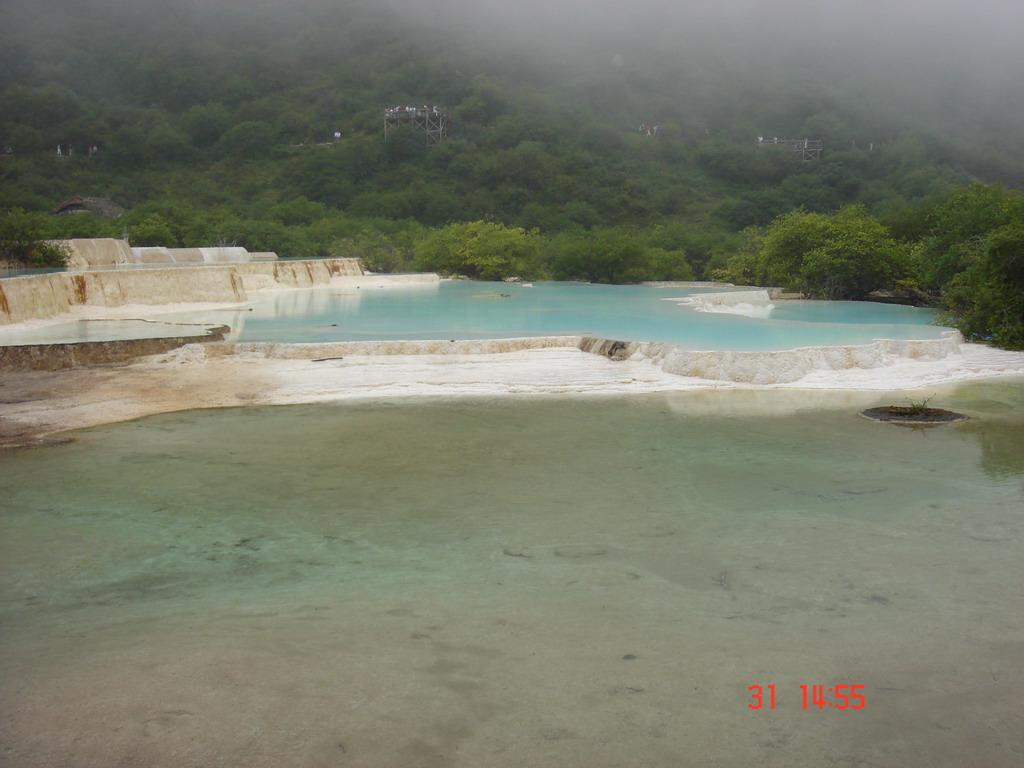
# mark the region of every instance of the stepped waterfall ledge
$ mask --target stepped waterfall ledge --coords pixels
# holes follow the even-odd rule
[[[249,252],[245,248],[233,246],[223,246],[184,248],[170,248],[154,246],[132,247],[124,240],[109,238],[77,238],[53,242],[63,247],[68,255],[68,266],[74,269],[84,269],[118,267],[131,267],[152,264],[189,264],[194,265],[274,260],[278,255],[270,252]]]
[[[241,303],[247,301],[249,291],[327,286],[333,278],[362,276],[363,271],[357,259],[331,259],[310,261],[255,261],[197,267],[67,272],[0,279],[0,325],[51,318],[67,313],[78,306],[119,307],[127,305],[155,306],[183,303]]]

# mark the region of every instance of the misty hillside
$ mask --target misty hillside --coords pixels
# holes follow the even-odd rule
[[[555,235],[612,226],[656,228],[675,233],[661,248],[685,250],[694,275],[735,244],[735,233],[797,207],[827,213],[853,201],[912,236],[914,206],[974,180],[1024,187],[1024,70],[1015,40],[1024,12],[979,2],[843,3],[761,2],[613,4],[601,2],[435,3],[222,0],[130,3],[119,0],[77,0],[45,4],[8,0],[0,36],[0,143],[11,151],[0,160],[0,207],[47,211],[74,194],[110,198],[130,211],[124,221],[181,246],[215,238],[290,255],[313,255],[370,221],[432,227],[459,221],[489,220]],[[407,129],[383,136],[382,109],[398,105],[440,105],[451,109],[450,136],[438,146],[426,147],[423,134]],[[757,147],[758,137],[823,140],[823,157],[806,163],[793,150]],[[298,238],[291,227],[315,228]]]

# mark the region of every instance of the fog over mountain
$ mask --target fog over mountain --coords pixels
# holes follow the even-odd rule
[[[882,144],[911,134],[949,156],[967,151],[970,174],[1024,184],[1024,57],[1018,35],[1024,28],[1024,4],[994,0],[839,0],[651,0],[635,3],[607,0],[293,0],[286,5],[270,0],[49,0],[7,0],[0,36],[0,87],[61,85],[83,98],[161,107],[177,115],[198,104],[252,102],[289,89],[316,88],[345,98],[347,111],[368,110],[354,130],[375,131],[371,110],[392,102],[460,104],[488,89],[528,109],[540,99],[620,130],[648,121],[673,126],[683,135],[748,143],[759,135],[822,138],[831,149]],[[295,140],[305,131],[293,114],[277,115],[252,107],[240,114],[272,120]]]
[[[77,89],[102,88],[95,96],[112,95],[132,73],[116,70],[140,65],[125,55],[139,48],[181,67],[205,55],[207,42],[267,55],[268,68],[286,46],[299,46],[306,65],[325,69],[398,40],[420,56],[445,62],[465,76],[499,75],[507,86],[566,86],[563,98],[582,98],[598,109],[652,112],[644,119],[695,121],[710,131],[725,131],[738,120],[754,121],[746,131],[801,131],[803,120],[817,112],[838,113],[843,120],[870,118],[871,130],[857,130],[865,140],[890,138],[911,123],[931,132],[976,132],[981,143],[1001,143],[1024,129],[1019,103],[1024,97],[1024,54],[1018,40],[1024,27],[1024,4],[997,0],[839,0],[652,0],[636,3],[607,0],[427,0],[295,0],[285,5],[267,0],[50,0],[7,0],[0,56],[0,86],[61,81]],[[87,73],[73,48],[105,49],[104,59]],[[452,100],[451,94],[427,92],[416,98]]]

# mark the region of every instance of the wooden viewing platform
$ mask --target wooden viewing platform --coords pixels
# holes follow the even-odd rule
[[[431,145],[439,144],[447,138],[448,129],[450,121],[450,113],[447,107],[433,106],[414,107],[410,106],[398,106],[384,109],[384,131],[385,141],[389,136],[391,131],[401,126],[411,126],[424,132],[426,137],[426,144]]]
[[[823,140],[797,139],[782,139],[776,138],[768,139],[760,136],[757,143],[758,147],[780,147],[801,152],[801,160],[806,161],[820,159],[823,146]]]

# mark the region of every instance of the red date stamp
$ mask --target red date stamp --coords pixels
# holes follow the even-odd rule
[[[864,709],[866,705],[865,685],[837,685],[833,686],[817,685],[800,685],[803,710],[832,708],[840,710],[851,709]],[[776,685],[752,685],[747,688],[752,700],[747,706],[751,709],[758,710],[764,708],[774,710],[776,706]]]

